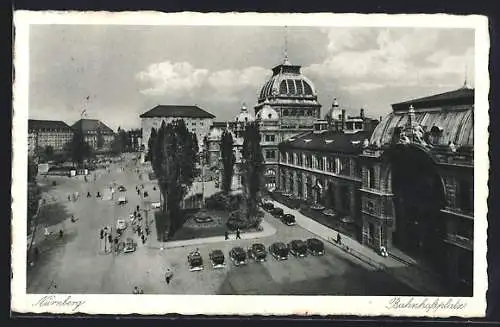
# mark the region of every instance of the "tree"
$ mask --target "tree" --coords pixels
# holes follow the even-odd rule
[[[102,149],[104,145],[104,138],[100,129],[98,129],[97,132],[97,139],[96,146],[98,149]]]
[[[28,182],[31,183],[36,183],[36,179],[38,172],[38,166],[33,157],[29,156],[28,159]]]
[[[192,184],[196,175],[196,167],[197,151],[198,147],[195,135],[189,132],[185,125],[183,120],[177,120],[167,125],[163,122],[159,130],[150,147],[152,150],[152,158],[151,163],[158,182],[163,199],[162,211],[166,219],[165,226],[171,236],[180,226],[182,217],[180,207],[181,203]]]
[[[157,136],[157,132],[155,128],[152,128],[151,131],[150,137],[148,141],[148,151],[145,158],[145,161],[149,161],[150,162],[152,161],[152,157],[154,145]]]
[[[246,211],[247,219],[257,214],[258,197],[262,186],[262,179],[264,167],[264,160],[260,144],[261,138],[257,122],[253,122],[247,125],[243,134],[244,139],[242,153],[242,164],[243,182],[246,205]]]
[[[46,160],[51,160],[53,158],[54,154],[54,148],[50,145],[48,145],[44,148],[43,153],[43,154]]]
[[[208,137],[206,136],[204,136],[203,141],[203,163],[208,165],[210,161],[209,154],[209,144]]]
[[[233,139],[232,134],[228,131],[224,129],[220,142],[221,155],[222,163],[222,189],[226,194],[230,192],[232,180],[234,173],[235,156],[233,150]]]
[[[91,156],[91,146],[85,141],[83,132],[78,129],[74,131],[72,140],[67,144],[67,149],[74,164],[81,165],[85,159]]]

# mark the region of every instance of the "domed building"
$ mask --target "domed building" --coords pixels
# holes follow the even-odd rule
[[[316,90],[312,82],[305,76],[301,72],[301,66],[291,64],[286,56],[283,63],[272,68],[273,73],[269,80],[265,82],[259,94],[257,103],[254,108],[256,117],[263,119],[277,119],[281,132],[279,136],[280,142],[301,132],[313,130],[314,121],[320,118],[320,111],[321,105],[318,101]],[[264,112],[258,113],[265,108]],[[273,108],[274,112],[269,111]]]
[[[472,294],[474,207],[474,90],[465,86],[453,91],[399,103],[392,105],[393,111],[383,119],[374,131],[369,142],[361,157],[362,166],[361,213],[363,222],[362,239],[363,243],[376,249],[384,247],[390,251],[403,252],[425,263],[443,276],[459,294]]]
[[[264,172],[266,188],[273,191],[277,186],[278,164],[278,144],[283,141],[301,133],[312,131],[316,120],[320,118],[320,112],[321,106],[317,98],[317,94],[313,83],[301,73],[301,66],[291,64],[286,55],[283,62],[271,69],[273,73],[269,80],[265,82],[258,96],[257,103],[254,108],[256,120],[259,124],[262,140],[261,144],[266,166]]]

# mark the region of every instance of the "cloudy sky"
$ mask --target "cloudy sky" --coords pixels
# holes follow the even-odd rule
[[[82,25],[32,25],[30,31],[30,64],[29,117],[37,119],[59,119],[71,124],[78,120],[82,110],[86,109],[89,118],[100,119],[111,127],[133,128],[140,126],[139,115],[158,104],[196,104],[217,116],[217,120],[233,119],[244,101],[249,107],[255,105],[260,88],[271,74],[271,68],[283,60],[285,33],[285,27],[128,26]],[[474,87],[474,35],[472,30],[460,29],[359,28],[345,27],[289,27],[287,28],[288,54],[291,62],[302,66],[302,72],[315,83],[323,113],[330,107],[334,96],[352,115],[364,106],[369,116],[378,117],[389,112],[392,103],[455,89],[462,86],[467,71],[469,84]]]

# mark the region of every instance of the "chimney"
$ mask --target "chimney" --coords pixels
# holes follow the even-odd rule
[[[364,110],[362,107],[360,110],[360,118],[363,119],[365,118],[364,111]]]
[[[341,120],[341,130],[344,130],[345,126],[345,116],[346,110],[344,109],[342,109]]]

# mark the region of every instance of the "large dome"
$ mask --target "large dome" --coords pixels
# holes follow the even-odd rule
[[[273,70],[273,75],[264,85],[261,90],[259,97],[259,103],[267,98],[280,97],[309,98],[315,98],[317,94],[313,83],[305,76],[301,73],[300,66],[291,65],[286,62],[284,64],[276,66]]]

